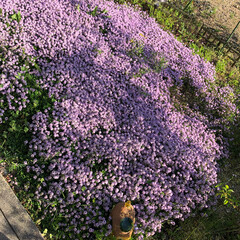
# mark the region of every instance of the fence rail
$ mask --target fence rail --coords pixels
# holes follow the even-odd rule
[[[225,56],[229,58],[232,62],[231,67],[235,67],[239,61],[240,63],[240,45],[236,42],[230,39],[233,33],[238,25],[237,25],[234,30],[229,37],[222,36],[214,29],[209,27],[203,23],[202,23],[192,14],[187,13],[189,12],[183,11],[187,8],[182,9],[176,4],[169,2],[163,2],[154,6],[155,9],[160,9],[166,14],[168,14],[179,23],[184,22],[186,29],[201,40],[204,40],[204,43],[216,49],[220,54],[220,52]],[[173,32],[183,35],[182,34],[178,24],[175,26],[173,26]],[[179,18],[183,17],[185,21]]]

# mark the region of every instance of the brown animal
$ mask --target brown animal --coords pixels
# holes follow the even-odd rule
[[[130,201],[125,202],[127,203],[121,202],[115,205],[111,212],[112,222],[112,233],[117,239],[118,240],[128,240],[130,239],[133,232],[135,220],[135,211]]]

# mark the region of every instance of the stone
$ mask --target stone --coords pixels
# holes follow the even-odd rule
[[[0,240],[5,239],[15,240],[15,236],[20,240],[44,240],[40,232],[25,209],[21,204],[12,190],[0,172],[0,214],[1,212],[0,219],[0,230]]]

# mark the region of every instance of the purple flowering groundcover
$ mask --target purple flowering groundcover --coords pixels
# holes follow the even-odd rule
[[[215,84],[215,67],[199,57],[168,33],[163,31],[154,20],[144,13],[124,5],[117,5],[113,1],[95,0],[82,1],[44,0],[27,1],[23,0],[0,0],[0,7],[3,13],[19,12],[21,16],[13,24],[17,29],[14,34],[8,32],[1,21],[1,43],[10,46],[17,46],[21,55],[23,50],[36,61],[40,69],[33,72],[37,77],[37,86],[51,98],[55,99],[51,105],[33,115],[28,127],[33,136],[30,142],[25,141],[30,153],[29,159],[25,162],[26,173],[34,178],[28,190],[32,192],[34,201],[38,202],[43,215],[41,227],[46,228],[51,220],[57,232],[56,239],[96,239],[101,232],[107,236],[111,231],[109,215],[113,205],[121,201],[131,200],[136,212],[136,228],[134,232],[137,239],[151,236],[160,231],[164,223],[172,223],[178,219],[183,220],[192,214],[192,210],[206,208],[213,204],[214,187],[217,182],[217,159],[226,154],[220,137],[213,128],[222,125],[222,117],[237,113],[231,88],[226,87],[219,89]],[[0,94],[6,98],[1,98],[1,123],[4,119],[7,110],[24,111],[30,101],[28,97],[29,92],[35,92],[34,88],[27,88],[26,80],[20,76],[24,70],[16,66],[17,59],[13,51],[9,56],[1,73]]]

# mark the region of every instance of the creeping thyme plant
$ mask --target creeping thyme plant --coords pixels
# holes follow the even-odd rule
[[[213,65],[196,55],[182,43],[178,42],[172,35],[162,30],[153,18],[148,17],[145,13],[126,5],[118,5],[112,1],[96,0],[37,0],[33,1],[17,0],[1,0],[1,41],[0,90],[1,104],[0,131],[5,133],[6,138],[9,131],[21,133],[17,139],[27,157],[21,161],[21,170],[24,174],[17,177],[18,186],[31,194],[31,201],[24,202],[33,209],[33,218],[39,217],[37,222],[46,235],[53,239],[102,239],[111,233],[110,211],[116,202],[131,200],[136,212],[136,227],[134,233],[136,239],[147,238],[160,231],[165,222],[172,223],[189,217],[194,209],[204,209],[214,204],[214,187],[217,183],[218,168],[216,160],[227,155],[221,129],[228,124],[222,117],[230,115],[232,121],[237,112],[234,102],[235,98],[231,88],[227,87],[219,89],[215,83],[215,69]],[[10,32],[11,25],[15,30]],[[10,23],[6,24],[8,18]]]

